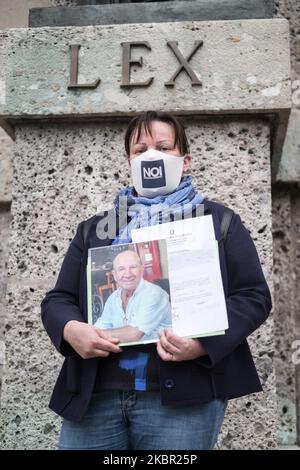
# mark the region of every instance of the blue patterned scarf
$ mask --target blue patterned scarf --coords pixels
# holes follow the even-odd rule
[[[122,189],[118,194],[114,201],[114,206],[117,214],[120,215],[121,207],[124,201],[120,205],[122,198],[126,198],[127,206],[127,213],[131,219],[127,226],[121,229],[120,233],[115,239],[112,244],[130,243],[132,241],[131,234],[131,230],[139,228],[162,223],[173,220],[181,219],[193,209],[197,208],[203,201],[204,197],[193,188],[191,176],[183,176],[179,185],[174,192],[166,195],[160,195],[153,198],[148,198],[141,196],[137,196],[133,186]]]

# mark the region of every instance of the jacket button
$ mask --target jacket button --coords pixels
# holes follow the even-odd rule
[[[175,383],[173,379],[166,379],[164,384],[166,389],[171,390],[169,389],[173,389],[175,387]]]

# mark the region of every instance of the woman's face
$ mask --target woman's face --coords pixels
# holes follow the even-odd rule
[[[144,152],[150,149],[154,149],[174,156],[178,158],[182,157],[179,147],[174,145],[175,141],[175,133],[173,127],[167,123],[159,121],[153,121],[151,125],[151,130],[152,136],[146,132],[145,128],[142,128],[140,137],[138,141],[136,141],[137,131],[134,131],[130,143],[130,151],[129,162]],[[189,155],[184,156],[183,172],[189,168],[192,157]]]

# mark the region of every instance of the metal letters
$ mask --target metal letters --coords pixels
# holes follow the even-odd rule
[[[138,82],[134,83],[130,82],[130,67],[133,65],[142,66],[143,62],[143,57],[141,57],[137,60],[131,60],[131,47],[145,47],[149,50],[151,50],[151,47],[148,42],[135,41],[137,42],[125,42],[121,43],[123,48],[122,65],[122,80],[121,87],[146,87],[150,85],[153,80],[153,77],[150,77],[147,81],[143,82]]]
[[[153,81],[155,77],[151,77],[147,80],[143,82],[132,82],[130,77],[131,67],[136,66],[142,67],[143,63],[143,56],[136,60],[131,58],[131,51],[133,47],[143,47],[151,51],[151,45],[146,41],[132,41],[130,42],[122,42],[122,80],[120,86],[121,88],[138,87],[148,87]],[[203,84],[196,75],[189,63],[191,59],[197,51],[203,44],[202,40],[196,41],[193,49],[187,57],[184,57],[178,47],[177,41],[168,41],[167,46],[172,50],[180,65],[169,80],[163,84],[167,87],[174,87],[176,78],[184,70],[189,77],[193,86],[200,86]],[[93,83],[87,84],[78,84],[78,61],[80,45],[70,45],[71,56],[70,75],[70,82],[67,89],[95,89],[100,84],[101,80],[97,78]]]
[[[95,80],[93,83],[89,84],[78,84],[78,60],[79,50],[81,46],[82,45],[72,45],[70,46],[71,54],[70,76],[70,82],[68,86],[68,89],[76,89],[80,88],[89,89],[95,89],[99,84],[101,80],[99,79]]]
[[[198,40],[200,41],[195,41],[195,45],[193,49],[186,59],[183,57],[177,46],[178,45],[177,41],[168,41],[167,43],[168,47],[172,50],[180,63],[181,64],[169,81],[164,84],[168,87],[173,87],[175,84],[175,80],[181,71],[184,69],[189,76],[192,82],[192,86],[201,86],[202,82],[198,78],[188,63],[197,50],[203,45],[203,40]]]

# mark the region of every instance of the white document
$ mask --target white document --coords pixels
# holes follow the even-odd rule
[[[215,238],[212,216],[208,215],[151,226],[133,230],[131,234],[134,243],[163,239],[167,240],[167,247],[172,314],[172,327],[175,334],[182,337],[196,337],[221,334],[228,328],[228,323],[226,305],[219,262],[218,243]]]

